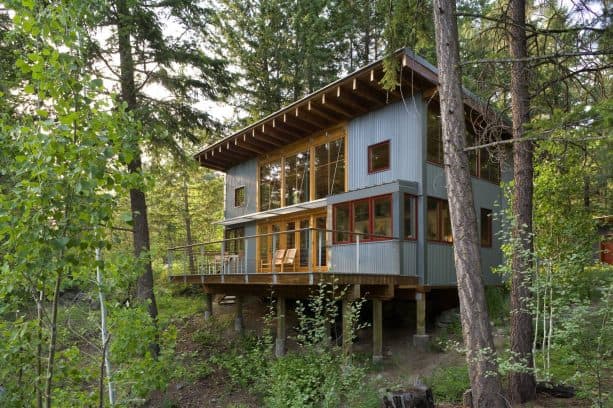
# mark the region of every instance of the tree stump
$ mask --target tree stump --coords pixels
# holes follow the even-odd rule
[[[435,408],[433,395],[431,389],[425,386],[416,386],[408,390],[396,392],[388,392],[383,398],[382,408]]]
[[[473,390],[469,389],[465,391],[463,395],[463,407],[466,408],[472,408],[473,406],[472,391]]]

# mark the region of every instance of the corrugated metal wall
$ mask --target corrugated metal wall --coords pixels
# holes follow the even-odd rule
[[[359,273],[356,267],[356,244],[333,245],[331,249],[331,255],[330,266],[332,272],[345,273],[386,274],[399,274],[400,268],[400,247],[401,241],[391,240],[392,241],[369,242],[360,244],[359,268]]]
[[[419,275],[417,267],[417,241],[403,241],[402,244],[402,261],[403,259],[401,275],[415,276]]]
[[[455,285],[456,281],[455,267],[453,256],[453,249],[452,245],[427,242],[427,269],[426,284],[433,285]],[[502,191],[499,186],[484,180],[473,178],[472,182],[475,201],[475,208],[479,222],[480,208],[486,208],[498,212],[503,199]],[[496,233],[500,231],[501,225],[499,220],[495,216],[492,221],[493,237],[493,244],[491,248],[481,248],[482,262],[482,270],[486,284],[496,284],[502,281],[501,277],[491,273],[491,267],[499,265],[502,261],[502,255],[499,238]],[[429,197],[447,198],[445,176],[442,168],[428,163],[426,169],[427,184],[425,189]]]
[[[419,97],[407,99],[406,103],[400,102],[389,105],[377,111],[366,114],[351,121],[348,126],[348,191],[389,182],[398,179],[413,181],[420,181],[422,176],[422,150],[421,143],[423,103]],[[368,146],[382,142],[390,139],[391,157],[390,170],[368,174]]]
[[[257,159],[252,159],[229,169],[225,177],[225,213],[225,219],[236,217],[256,212],[256,202],[257,182],[256,178],[257,172]],[[235,189],[245,185],[245,193],[246,205],[243,207],[234,207]]]

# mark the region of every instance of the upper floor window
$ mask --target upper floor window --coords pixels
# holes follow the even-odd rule
[[[431,197],[427,197],[427,239],[433,241],[445,242],[449,243],[453,242],[451,225],[448,202],[449,201]]]
[[[227,241],[225,243],[225,252],[229,254],[236,254],[240,253],[244,251],[244,239],[242,239],[244,236],[244,227],[238,227],[236,228],[230,228],[226,229],[224,234]]]
[[[244,207],[245,205],[246,200],[245,191],[245,186],[237,187],[234,191],[234,206],[237,207]]]
[[[338,139],[318,145],[314,147],[314,156],[315,186],[314,199],[323,198],[327,196],[340,193],[345,191],[345,142],[343,137]]]
[[[368,147],[368,172],[371,173],[387,170],[390,168],[390,141],[388,140]]]
[[[403,217],[404,237],[406,239],[417,239],[417,212],[416,197],[409,194],[405,194],[404,197],[403,207],[404,213]]]
[[[472,176],[482,178],[495,183],[499,183],[500,179],[500,171],[498,163],[492,158],[487,148],[468,151],[470,173]],[[427,116],[427,161],[437,164],[443,164],[443,158],[442,127],[440,114],[429,108]],[[466,133],[466,146],[475,146],[481,143],[472,129],[472,126],[468,125]]]
[[[259,193],[259,202],[260,210],[266,210],[278,208],[281,206],[281,160],[275,160],[260,166]]]
[[[309,153],[308,150],[291,155],[285,158],[284,163],[284,189],[285,205],[291,205],[309,201],[310,191],[310,166]]]
[[[355,242],[359,236],[360,241],[365,241],[387,239],[392,239],[392,195],[384,195],[335,205],[333,212],[333,223],[335,231],[334,236],[334,241],[338,243],[347,242]],[[356,234],[348,233],[352,232]]]
[[[492,240],[493,236],[492,231],[492,210],[483,208],[480,209],[480,215],[481,245],[485,247],[492,247]]]

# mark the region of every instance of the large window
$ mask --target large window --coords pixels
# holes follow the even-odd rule
[[[285,206],[309,201],[310,189],[309,179],[310,171],[309,152],[305,151],[286,157],[284,161],[284,183]]]
[[[392,226],[392,214],[391,195],[387,195],[334,205],[333,213],[334,217],[334,241],[337,243],[356,241],[356,236],[359,234],[361,241],[365,241],[387,239],[391,239],[393,231]],[[358,234],[350,234],[345,231],[350,231]]]
[[[315,146],[314,150],[315,188],[315,194],[314,199],[322,198],[331,195],[340,193],[345,191],[345,170],[344,137],[333,141]]]
[[[368,147],[368,172],[371,173],[387,170],[390,168],[390,141],[388,140]]]
[[[259,195],[260,210],[266,210],[278,208],[281,206],[281,161],[277,160],[264,164],[260,166]]]
[[[492,158],[487,148],[472,150],[468,151],[470,170],[472,176],[481,178],[492,182],[498,184],[500,180],[500,173],[499,164]],[[430,108],[427,115],[427,161],[437,164],[443,164],[442,128],[440,115]],[[477,145],[481,143],[472,130],[470,125],[468,125],[466,135],[466,144],[468,147]]]
[[[240,239],[244,237],[244,227],[239,227],[237,228],[229,228],[225,230],[225,239],[229,241],[225,241],[225,252],[229,254],[238,254],[244,252],[244,239]]]
[[[404,213],[403,217],[404,239],[417,239],[417,212],[416,197],[409,194],[404,194]]]
[[[485,247],[492,247],[492,240],[493,236],[492,231],[492,210],[488,209],[481,208],[480,213],[480,219],[481,241],[481,245]]]
[[[445,242],[449,243],[453,242],[448,202],[444,200],[431,197],[428,197],[427,206],[427,239],[432,241]]]

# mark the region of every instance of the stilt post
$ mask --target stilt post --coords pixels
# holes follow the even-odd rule
[[[373,317],[373,323],[372,327],[373,333],[373,354],[372,359],[373,363],[377,363],[383,361],[383,342],[382,335],[383,337],[382,316],[382,300],[378,299],[372,299]]]
[[[241,296],[236,296],[235,300],[236,312],[234,323],[234,327],[235,331],[242,334],[243,332],[244,327],[243,316],[243,297]]]
[[[275,356],[280,357],[285,354],[286,344],[286,300],[282,297],[278,297],[276,300],[276,329],[275,352]]]

